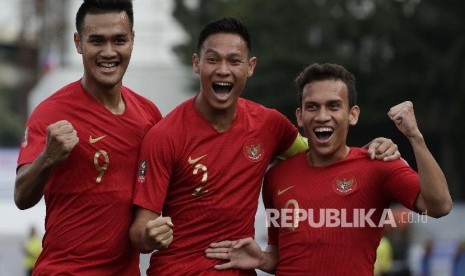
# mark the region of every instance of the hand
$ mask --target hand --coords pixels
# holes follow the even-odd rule
[[[376,159],[386,161],[391,161],[399,159],[401,155],[398,150],[398,146],[390,139],[386,138],[379,137],[381,138],[376,138],[368,144],[363,147],[368,149],[368,154],[372,160]]]
[[[399,130],[401,132],[408,138],[422,138],[422,135],[418,127],[415,116],[413,107],[413,103],[409,101],[404,102],[399,104],[391,108],[388,113],[389,118],[394,122],[395,122],[396,126]]]
[[[155,219],[148,221],[146,225],[146,234],[154,241],[156,249],[163,249],[168,247],[171,243],[173,239],[173,232],[172,227],[174,226],[171,221],[171,217],[162,217],[160,216]]]
[[[210,247],[205,250],[206,256],[210,258],[225,260],[229,260],[229,262],[222,264],[213,266],[216,269],[221,270],[233,268],[240,269],[255,269],[260,267],[264,261],[265,256],[260,247],[253,238],[248,237],[248,238],[232,241],[224,241],[210,244]]]
[[[48,126],[46,131],[47,135],[46,140],[45,155],[47,159],[50,164],[54,164],[62,161],[67,159],[72,150],[77,144],[79,141],[76,130],[73,127],[71,123],[65,120],[62,120]]]

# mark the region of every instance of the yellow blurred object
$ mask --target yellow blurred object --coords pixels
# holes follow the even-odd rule
[[[35,230],[36,229],[32,228],[31,229],[28,239],[25,244],[24,249],[24,263],[26,270],[30,272],[32,271],[37,260],[42,250],[42,242],[41,238],[37,235]]]
[[[391,268],[393,256],[391,243],[388,238],[387,238],[383,236],[377,249],[377,256],[376,261],[374,267],[374,275],[383,275],[383,273],[389,272]]]

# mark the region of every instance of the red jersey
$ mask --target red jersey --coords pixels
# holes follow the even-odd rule
[[[203,118],[195,107],[193,98],[183,103],[169,114],[146,135],[141,148],[141,164],[135,196],[135,204],[159,214],[171,217],[174,225],[173,243],[167,248],[153,253],[148,271],[148,275],[255,275],[254,271],[241,271],[237,270],[217,271],[211,268],[220,261],[206,258],[204,251],[210,243],[230,239],[237,239],[254,236],[254,220],[263,176],[271,160],[277,155],[286,151],[296,139],[298,132],[294,125],[284,116],[276,111],[244,99],[239,99],[237,109],[236,117],[228,130],[220,133]]]
[[[402,160],[387,162],[372,160],[367,157],[366,150],[352,147],[348,156],[337,163],[324,167],[313,167],[307,163],[306,153],[301,153],[271,169],[265,178],[263,195],[266,208],[270,218],[269,243],[278,247],[279,259],[275,275],[373,275],[373,269],[376,256],[376,250],[382,236],[384,224],[396,224],[390,213],[389,205],[394,199],[413,210],[415,201],[420,191],[418,174]]]
[[[47,126],[60,120],[68,120],[77,132],[79,142],[65,161],[54,168],[45,189],[44,196],[46,205],[45,234],[43,241],[43,250],[35,266],[34,275],[56,275],[64,272],[74,275],[139,275],[139,253],[131,247],[129,236],[129,228],[132,222],[132,198],[137,170],[138,155],[142,138],[149,129],[163,117],[154,104],[125,87],[122,88],[122,96],[127,106],[123,115],[114,115],[87,93],[78,80],[64,87],[39,104],[28,120],[18,159],[18,167],[24,164],[33,162],[45,147]]]

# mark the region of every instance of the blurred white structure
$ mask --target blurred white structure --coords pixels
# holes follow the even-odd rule
[[[135,43],[132,59],[123,82],[127,86],[140,94],[153,101],[164,115],[193,94],[190,88],[190,84],[193,76],[192,69],[181,64],[172,51],[172,46],[186,39],[182,30],[171,14],[174,2],[165,0],[134,0],[135,34]],[[0,155],[0,275],[19,275],[23,274],[22,256],[21,245],[31,225],[35,226],[39,233],[44,234],[45,206],[43,200],[32,208],[22,211],[16,208],[13,198],[14,181],[18,149],[1,149]],[[62,0],[69,2],[63,7],[68,7],[66,19],[67,28],[62,42],[66,47],[60,47],[60,42],[52,43],[52,50],[48,54],[53,66],[30,93],[28,108],[29,113],[44,99],[63,86],[82,77],[83,71],[81,55],[76,52],[73,41],[75,14],[82,1],[70,0]],[[0,11],[0,23],[11,18],[18,18],[21,0],[6,1],[4,11]],[[14,37],[20,21],[13,24],[6,25],[0,24],[0,35]],[[143,272],[148,264],[147,255],[143,255],[141,267]]]
[[[193,74],[191,68],[180,64],[172,50],[172,46],[183,41],[186,37],[181,28],[171,14],[174,2],[163,0],[139,0],[134,2],[135,32],[135,43],[131,62],[123,81],[125,85],[154,102],[164,115],[186,98],[193,95],[189,88],[189,84]],[[74,21],[76,12],[80,5],[81,1],[69,0],[67,30],[64,39],[66,55],[61,63],[66,66],[56,68],[42,78],[31,94],[28,107],[30,112],[40,102],[49,95],[69,82],[79,79],[83,75],[82,58],[76,51],[73,41],[73,35],[75,31]]]

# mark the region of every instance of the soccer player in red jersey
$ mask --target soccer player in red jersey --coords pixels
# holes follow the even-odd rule
[[[147,233],[152,233],[147,227],[149,221],[161,215],[172,217],[174,237],[168,248],[152,253],[148,275],[255,275],[255,270],[232,270],[220,272],[212,268],[219,261],[206,258],[203,253],[210,243],[218,240],[243,238],[254,235],[254,221],[263,176],[271,160],[278,155],[287,156],[306,150],[307,146],[292,123],[278,112],[240,97],[248,78],[252,76],[257,60],[251,54],[251,44],[249,35],[244,25],[234,18],[225,18],[206,26],[200,34],[197,54],[193,54],[193,69],[200,77],[200,92],[168,114],[162,121],[149,131],[141,146],[140,167],[134,202],[138,207],[130,233],[131,239],[135,247],[144,252],[150,252],[154,249],[146,238]],[[165,231],[171,227],[165,224]]]
[[[140,275],[139,264],[139,252],[132,248],[128,235],[133,213],[132,199],[140,144],[145,133],[162,118],[158,108],[151,102],[122,85],[122,79],[130,60],[134,41],[133,20],[133,7],[131,1],[85,0],[76,14],[76,31],[74,38],[76,49],[83,59],[84,73],[82,78],[60,89],[37,106],[28,120],[20,149],[15,187],[15,203],[21,210],[33,207],[44,195],[46,207],[45,235],[43,241],[43,250],[34,269],[34,275]]]
[[[389,216],[389,204],[395,199],[411,210],[439,218],[449,213],[453,205],[444,174],[428,149],[416,122],[412,102],[404,102],[391,108],[387,115],[410,142],[416,158],[418,174],[404,161],[382,162],[367,158],[365,149],[346,146],[346,140],[349,128],[357,123],[360,110],[356,103],[355,77],[342,66],[331,64],[313,64],[305,69],[296,79],[300,97],[300,105],[296,111],[298,125],[302,127],[309,143],[309,150],[285,161],[272,168],[265,177],[263,194],[265,206],[270,219],[269,236],[269,248],[264,253],[252,238],[214,243],[207,251],[207,256],[230,261],[215,267],[219,269],[256,267],[280,275],[373,275],[376,250],[382,236],[384,224],[396,225],[393,216]]]

